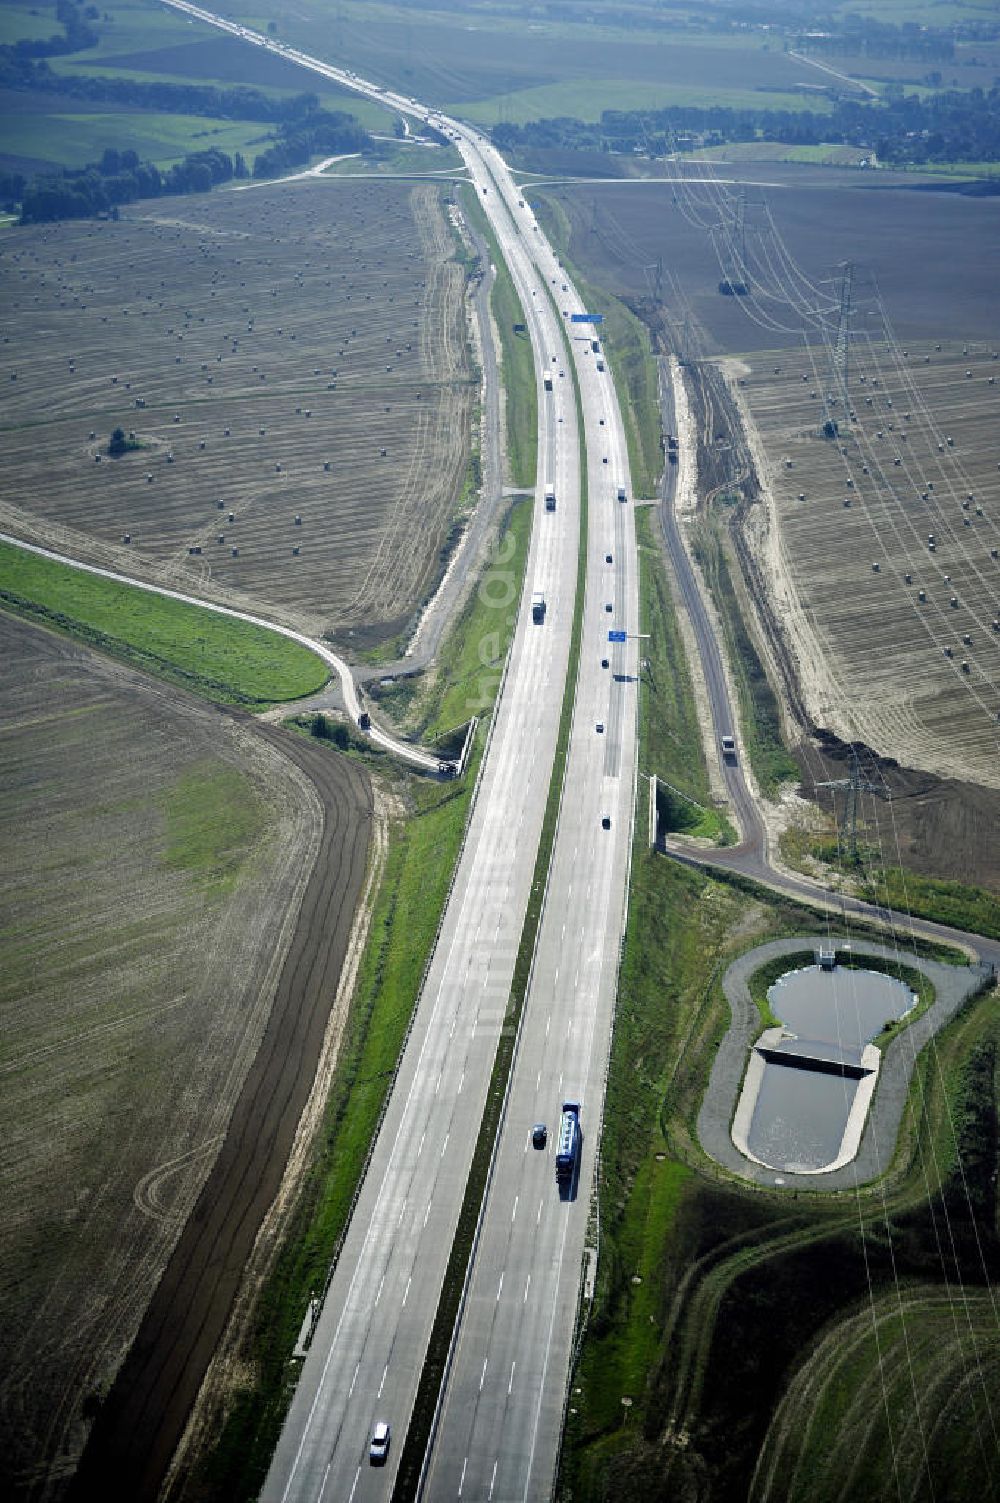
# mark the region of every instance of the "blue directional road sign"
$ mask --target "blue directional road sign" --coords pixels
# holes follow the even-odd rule
[[[599,324],[603,322],[604,318],[602,314],[586,312],[581,314],[574,313],[570,315],[570,319],[571,323],[588,323]]]
[[[609,630],[608,635],[609,642],[625,642],[627,639],[627,633],[623,630]]]

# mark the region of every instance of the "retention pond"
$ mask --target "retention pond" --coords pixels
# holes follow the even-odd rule
[[[871,1042],[885,1026],[906,1014],[918,1000],[907,985],[879,971],[836,965],[829,956],[823,963],[788,971],[768,990],[768,1002],[783,1026],[767,1030],[753,1048],[733,1127],[733,1140],[741,1151],[765,1166],[795,1173],[826,1172],[842,1166],[856,1153],[877,1076],[880,1054]]]

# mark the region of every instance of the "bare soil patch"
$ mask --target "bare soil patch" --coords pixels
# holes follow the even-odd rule
[[[8,531],[87,559],[274,614],[315,634],[361,630],[376,641],[405,627],[438,578],[466,472],[475,387],[467,347],[464,305],[465,279],[435,186],[312,180],[133,206],[121,222],[65,224],[12,231],[0,249],[0,296],[12,313],[5,324],[4,480],[0,513]],[[139,449],[111,459],[105,448],[114,426],[136,433]]]
[[[0,635],[6,667],[0,713],[5,865],[2,981],[6,1222],[0,1300],[3,1352],[3,1475],[11,1496],[61,1497],[96,1414],[157,1290],[142,1331],[167,1291],[160,1275],[189,1247],[192,1224],[213,1237],[212,1276],[188,1255],[189,1277],[167,1322],[175,1343],[194,1320],[203,1347],[225,1312],[260,1215],[259,1199],[282,1168],[302,1103],[276,1076],[275,1044],[306,1082],[335,988],[340,937],[353,912],[367,845],[367,779],[327,754],[319,785],[305,759],[286,755],[286,737],[167,689],[61,638],[0,614]],[[232,1235],[216,1235],[200,1214],[207,1197],[230,1217]],[[157,1430],[185,1395],[156,1395]],[[190,1342],[185,1374],[196,1376],[201,1347]]]

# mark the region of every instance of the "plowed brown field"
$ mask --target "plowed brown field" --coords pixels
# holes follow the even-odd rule
[[[403,628],[436,581],[465,477],[475,390],[466,343],[464,277],[438,187],[311,179],[131,206],[120,223],[73,223],[17,230],[0,247],[0,303],[19,312],[4,322],[4,474],[0,518],[6,530],[89,559],[275,614],[314,633],[362,631],[375,640]],[[115,425],[134,432],[141,448],[112,460],[103,450]]]
[[[88,1422],[100,1408],[99,1441],[119,1449],[122,1391],[136,1406],[123,1418],[134,1456],[156,1463],[176,1439],[226,1316],[261,1218],[276,1189],[313,1073],[364,874],[371,800],[365,774],[311,743],[208,706],[0,613],[0,645],[6,666],[0,704],[0,817],[5,855],[0,1005],[5,1043],[3,1100],[5,1241],[0,1263],[0,1451],[8,1496],[59,1497],[80,1453]],[[110,1483],[97,1450],[103,1493]],[[132,1346],[117,1386],[111,1381]]]

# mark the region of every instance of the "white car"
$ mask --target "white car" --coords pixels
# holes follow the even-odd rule
[[[369,1450],[369,1459],[372,1466],[383,1465],[387,1459],[390,1442],[390,1425],[384,1421],[380,1421],[375,1424],[372,1433]]]

